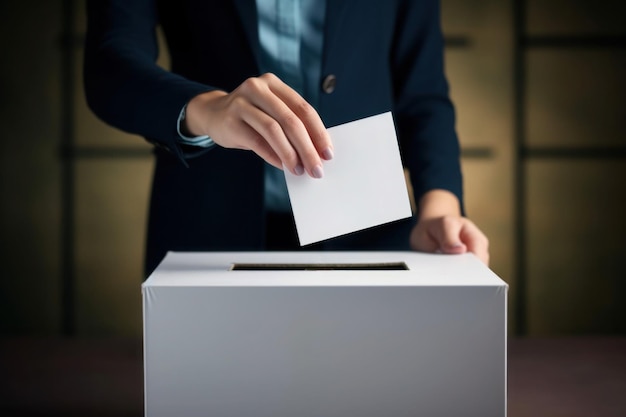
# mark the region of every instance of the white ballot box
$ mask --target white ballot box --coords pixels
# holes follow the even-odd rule
[[[145,414],[150,417],[376,417],[441,416],[486,417],[506,415],[506,335],[507,285],[472,255],[436,255],[406,252],[232,252],[228,253],[170,253],[143,285],[145,385]]]

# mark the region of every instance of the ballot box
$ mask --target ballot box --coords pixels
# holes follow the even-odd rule
[[[170,253],[143,285],[145,385],[145,411],[147,416],[278,417],[311,417],[506,416],[506,335],[507,285],[471,254],[441,255],[406,252],[234,252],[226,253]]]

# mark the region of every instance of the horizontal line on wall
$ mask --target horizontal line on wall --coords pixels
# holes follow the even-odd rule
[[[617,159],[626,157],[626,147],[592,147],[570,148],[549,147],[535,148],[526,147],[522,149],[520,153],[523,158],[542,158],[565,159]]]
[[[626,47],[626,36],[614,35],[527,35],[520,38],[521,46],[529,48],[622,48]]]
[[[460,35],[445,35],[444,38],[444,43],[446,48],[466,48],[472,46],[472,42],[470,38],[466,36]]]
[[[494,157],[494,152],[491,148],[485,147],[466,147],[461,149],[461,158],[478,159],[489,159]]]
[[[96,159],[100,158],[105,159],[115,158],[124,159],[142,159],[152,157],[153,153],[151,148],[112,147],[76,147],[69,149],[63,146],[60,150],[60,154],[62,158],[84,159]]]

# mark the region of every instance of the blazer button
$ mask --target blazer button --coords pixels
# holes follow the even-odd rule
[[[336,76],[333,74],[328,74],[324,79],[322,83],[322,89],[324,93],[329,94],[333,93],[335,89],[336,85]]]

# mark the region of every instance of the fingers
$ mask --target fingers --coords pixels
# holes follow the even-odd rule
[[[264,157],[259,151],[259,148],[271,149],[274,154],[278,156],[278,167],[282,169],[283,165],[292,172],[297,175],[301,175],[304,171],[304,167],[297,152],[291,144],[279,122],[269,115],[250,103],[245,102],[240,105],[239,115],[251,131],[248,135],[253,137],[247,140],[251,150],[255,151],[259,156]]]
[[[305,170],[312,177],[320,179],[323,175],[322,159],[332,159],[332,144],[329,136],[317,112],[296,92],[272,74],[266,74],[260,77],[247,80],[239,88],[241,94],[249,100],[250,104],[257,108],[259,112],[247,111],[245,121],[264,138],[279,157],[286,168],[298,175]]]
[[[332,154],[333,148],[331,139],[319,115],[311,105],[292,89],[272,74],[267,74],[263,77],[268,77],[270,81],[268,85],[273,92],[282,100],[283,100],[302,122],[317,152],[323,159],[327,160],[332,159]]]
[[[426,252],[435,252],[449,254],[460,254],[468,251],[474,253],[481,261],[487,265],[489,264],[489,245],[487,237],[483,234],[477,226],[467,218],[454,216],[444,216],[429,219],[418,222],[411,234],[411,245],[413,249]]]
[[[252,150],[263,159],[270,164],[279,169],[283,168],[281,159],[267,141],[252,128],[245,123],[241,123],[239,137],[245,137],[250,138],[248,144],[251,146],[246,150]]]
[[[460,231],[462,226],[461,222],[462,218],[451,216],[444,216],[433,218],[419,221],[413,230],[410,237],[412,249],[421,251],[454,254],[467,252],[467,247],[460,241]]]
[[[461,230],[460,235],[461,240],[467,245],[468,250],[476,255],[481,261],[487,265],[489,265],[489,243],[488,239],[474,223],[467,219],[466,219],[465,223]]]
[[[467,249],[466,245],[460,240],[460,233],[463,226],[463,218],[450,216],[446,216],[439,219],[439,227],[434,227],[433,234],[439,245],[439,249],[442,253],[455,254],[465,253]]]

